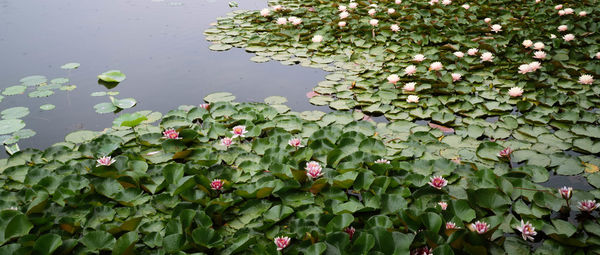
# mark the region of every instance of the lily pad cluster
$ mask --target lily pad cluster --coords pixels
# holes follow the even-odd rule
[[[598,191],[574,190],[566,200],[557,190],[540,186],[550,175],[545,168],[529,164],[501,169],[478,162],[467,163],[448,160],[437,155],[441,151],[455,148],[442,142],[444,137],[441,131],[409,122],[376,123],[361,120],[364,116],[348,112],[291,112],[265,104],[232,102],[219,93],[213,103],[173,110],[164,115],[159,126],[142,123],[112,128],[103,132],[79,131],[67,136],[63,142],[43,150],[25,149],[0,162],[0,183],[3,188],[0,201],[0,224],[5,231],[0,237],[0,254],[82,254],[86,253],[143,254],[278,254],[278,249],[287,254],[406,254],[419,251],[432,251],[436,254],[527,254],[533,251],[538,254],[598,252],[600,236],[597,211],[579,212],[578,202],[599,199]],[[267,101],[276,105],[284,103],[281,98],[271,97]],[[488,155],[480,151],[472,157]]]
[[[498,151],[508,146],[514,151],[512,163],[526,162],[544,167],[561,175],[580,175],[590,165],[599,166],[600,130],[599,124],[600,88],[594,78],[600,78],[600,21],[595,3],[583,1],[565,3],[553,1],[368,1],[337,2],[288,0],[271,2],[271,6],[260,11],[235,11],[217,20],[217,25],[205,31],[211,50],[225,50],[237,46],[257,55],[250,59],[257,62],[276,60],[286,65],[299,64],[332,72],[310,92],[310,103],[317,105],[326,105],[335,110],[359,111],[368,115],[383,115],[405,132],[418,123],[426,123],[448,134],[439,140],[449,147],[433,153],[449,159],[474,160],[506,170],[511,164],[499,163]],[[585,174],[591,183],[599,188],[597,177]]]

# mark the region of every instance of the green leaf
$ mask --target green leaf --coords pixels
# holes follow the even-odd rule
[[[122,255],[135,254],[135,245],[138,240],[139,239],[138,234],[136,231],[132,231],[122,235],[116,242],[113,251],[112,249],[112,254],[115,255]]]
[[[122,114],[113,121],[113,126],[117,126],[117,127],[121,126],[134,127],[138,125],[142,122],[148,119],[147,118],[147,117],[138,113],[124,113],[126,114]]]
[[[24,124],[23,120],[17,119],[2,119],[4,120],[0,120],[0,135],[5,134],[9,134],[19,130],[25,127],[25,122]]]
[[[40,108],[42,110],[46,111],[51,110],[55,108],[55,105],[51,104],[43,104],[45,105],[41,105]]]
[[[479,145],[476,152],[478,156],[484,159],[493,160],[498,161],[498,156],[500,151],[504,149],[502,146],[494,142],[484,142]]]
[[[126,79],[126,76],[119,70],[110,70],[98,75],[98,77],[99,79],[106,82],[114,82],[118,83],[121,82]]]
[[[326,227],[326,232],[329,233],[333,232],[342,231],[351,224],[354,220],[353,214],[345,213],[343,214],[335,216],[331,221],[330,220]]]
[[[33,248],[34,251],[38,254],[50,255],[51,254],[59,247],[62,245],[62,240],[60,236],[56,234],[52,234],[48,233],[43,235],[37,239]]]
[[[115,243],[115,238],[109,233],[105,231],[91,231],[84,235],[80,240],[86,247],[92,251],[107,250],[112,250]]]
[[[72,63],[68,63],[61,66],[62,69],[75,69],[79,67],[80,65],[79,63],[71,62]]]
[[[96,112],[101,114],[110,113],[115,111],[118,109],[113,103],[107,102],[103,102],[105,103],[100,103],[95,105],[94,108]]]
[[[20,214],[18,214],[12,218],[8,223],[4,231],[4,236],[5,240],[8,240],[12,238],[19,237],[23,236],[28,234],[29,232],[34,226],[31,224],[26,215]]]

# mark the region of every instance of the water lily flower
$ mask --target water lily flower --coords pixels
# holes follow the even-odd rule
[[[484,21],[486,23],[490,23],[491,22],[491,18],[485,18]]]
[[[396,24],[394,24],[390,26],[390,29],[394,32],[396,32],[400,30],[400,27]]]
[[[223,187],[224,183],[224,181],[219,179],[215,179],[211,182],[210,187],[211,185],[211,189],[221,191]]]
[[[445,5],[450,5],[452,2],[452,0],[442,0],[442,4]]]
[[[464,57],[464,53],[460,51],[457,51],[453,53],[456,57],[460,58]]]
[[[352,238],[355,232],[356,231],[354,227],[350,226],[346,228],[345,227],[344,232],[345,232],[349,234],[349,239],[353,239]]]
[[[586,75],[581,75],[578,82],[581,84],[590,85],[594,82],[593,76],[585,74]]]
[[[587,12],[585,11],[581,11],[580,13],[579,11],[579,16],[582,17],[586,16],[587,14]]]
[[[467,53],[468,55],[473,56],[477,54],[478,53],[478,49],[476,48],[472,48],[468,50]]]
[[[347,7],[343,5],[339,5],[341,6],[338,6],[338,10],[341,12],[348,10],[347,9]]]
[[[502,31],[502,29],[501,31],[502,26],[498,24],[495,24],[491,26],[491,31],[496,33]]]
[[[357,8],[358,4],[356,2],[353,2],[349,3],[348,7],[352,9],[353,9]]]
[[[568,8],[564,9],[565,14],[568,15],[575,13],[573,12],[575,11],[571,8]]]
[[[171,128],[166,130],[163,133],[163,138],[168,139],[182,139],[179,137],[179,133],[174,129]]]
[[[288,21],[294,25],[298,25],[302,23],[302,19],[301,18],[297,18],[297,17],[292,16],[288,18]]]
[[[550,34],[550,38],[553,39],[557,38],[555,34]]]
[[[373,163],[380,164],[391,164],[391,162],[389,160],[382,158],[377,160]]]
[[[387,11],[388,15],[389,13],[390,15],[395,13],[396,12],[395,9],[391,8],[390,7]]]
[[[228,137],[224,137],[221,141],[221,145],[226,146],[227,148],[231,146],[233,143],[233,139]]]
[[[400,79],[398,75],[394,74],[392,74],[387,77],[388,82],[395,85]]]
[[[109,166],[115,162],[116,162],[116,160],[111,158],[111,156],[105,156],[98,159],[97,158],[97,163],[96,167],[101,166]]]
[[[311,162],[308,162],[305,168],[307,176],[312,178],[315,179],[323,175],[322,170],[322,168],[318,162],[314,161],[309,161]]]
[[[567,42],[572,40],[576,38],[575,37],[573,34],[567,34],[563,36],[564,41],[566,41]]]
[[[411,76],[416,73],[416,66],[412,65],[410,65],[405,68],[405,73],[410,76]]]
[[[532,46],[533,44],[534,43],[530,40],[524,40],[522,44],[524,47],[528,48]]]
[[[430,177],[430,182],[428,182],[429,185],[437,189],[441,189],[447,185],[448,181],[444,178],[441,176],[432,176],[434,177]]]
[[[450,229],[457,229],[457,227],[455,223],[450,221],[445,224],[447,230]]]
[[[511,87],[513,88],[509,89],[508,94],[512,97],[518,97],[522,95],[523,91],[523,89],[519,87]],[[510,149],[509,147],[508,149]],[[510,152],[512,152],[511,150]]]
[[[341,27],[345,27],[347,23],[344,21],[340,21],[339,23],[338,21],[338,26]]]
[[[578,209],[580,209],[580,211],[589,213],[591,212],[600,206],[600,204],[596,203],[596,201],[594,200],[586,200],[582,201],[579,201]]]
[[[287,24],[287,19],[283,17],[279,18],[276,20],[276,22],[278,25],[283,25]]]
[[[401,4],[402,2],[402,0],[395,0],[395,4]]]
[[[572,187],[568,187],[564,186],[558,190],[561,195],[563,199],[568,200],[572,197],[572,192],[573,188]]]
[[[566,14],[564,10],[559,10],[558,13],[559,16],[562,16]]]
[[[535,0],[535,3],[538,3],[542,1],[543,0]]]
[[[376,8],[378,7],[377,4],[373,4],[375,3],[371,4],[370,3],[369,7]]]
[[[349,13],[345,11],[343,13],[342,11],[339,15],[340,19],[344,19],[348,17],[349,15]]]
[[[556,10],[559,10],[563,8],[563,5],[561,4],[557,5],[553,8]]]
[[[459,73],[453,73],[451,74],[453,82],[459,81],[461,79],[462,75]]]
[[[544,49],[545,46],[544,43],[540,42],[536,42],[533,46],[535,50],[540,50]]]
[[[537,233],[531,223],[528,220],[525,224],[523,220],[521,220],[521,222],[520,226],[517,226],[516,229],[520,231],[522,234],[523,239],[525,240],[529,239],[531,241],[535,240],[534,239],[534,237]]]
[[[375,19],[371,19],[369,22],[370,25],[374,26],[374,27],[378,25],[379,20]]]
[[[233,128],[231,132],[233,135],[232,139],[233,138],[240,137],[245,137],[245,134],[249,131],[246,131],[246,127],[241,125],[240,125],[233,127]]]
[[[532,61],[534,62],[529,63],[529,65],[531,72],[533,72],[541,68],[541,63],[536,61]]]
[[[482,54],[480,58],[481,58],[482,62],[492,62],[494,57],[492,53],[490,52],[486,52]]]
[[[298,148],[304,147],[301,142],[301,139],[297,138],[293,138],[289,140],[288,143],[291,147]]]
[[[418,103],[419,101],[419,96],[413,95],[409,95],[406,100],[409,103]]]
[[[260,13],[261,16],[266,17],[270,15],[270,10],[267,8],[265,8],[261,10]]]
[[[558,26],[557,30],[562,32],[567,30],[568,28],[568,26],[566,25],[562,25]]]
[[[414,82],[410,82],[408,83],[407,83],[403,86],[403,90],[409,92],[414,91],[415,89],[415,87],[416,83]]]
[[[434,5],[438,3],[440,1],[438,0],[430,0],[429,3],[430,5]]]
[[[534,58],[539,59],[545,59],[546,57],[546,53],[543,51],[538,51],[534,52]]]
[[[433,255],[433,251],[432,249],[427,247],[428,246],[426,246],[419,248],[415,249],[410,252],[410,255]]]
[[[280,5],[276,5],[272,7],[274,11],[279,11],[283,9],[284,8]]]
[[[600,59],[600,52],[597,52],[595,55],[597,59]]]
[[[441,201],[437,203],[439,204],[438,205],[440,206],[442,210],[446,210],[448,205],[447,202]]]
[[[278,251],[282,250],[287,247],[290,243],[291,239],[289,237],[285,236],[279,236],[281,237],[276,237],[274,240],[275,245],[276,243],[277,249]]]
[[[519,66],[519,73],[524,74],[529,73],[527,72],[531,72],[531,69],[529,64],[523,64]]]
[[[430,65],[429,70],[432,71],[430,70],[437,71],[442,70],[443,66],[441,62],[434,62]]]
[[[476,222],[471,224],[472,229],[479,234],[483,234],[487,232],[490,226],[489,224],[485,222],[478,221]]]
[[[413,60],[417,62],[421,62],[425,60],[426,58],[425,56],[421,54],[418,54],[414,56],[413,59]]]
[[[209,104],[203,103],[205,104],[200,104],[199,106],[204,109],[209,110],[210,108],[210,104]]]
[[[311,40],[313,41],[311,42],[318,43],[322,42],[323,38],[323,36],[321,35],[315,35]]]
[[[468,4],[464,4],[460,7],[462,7],[466,10],[470,9],[470,5]]]
[[[374,9],[370,9],[368,12],[368,13],[370,16],[374,16],[376,14],[376,10]]]

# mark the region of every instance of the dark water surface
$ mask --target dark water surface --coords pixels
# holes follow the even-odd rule
[[[237,96],[236,101],[261,101],[266,97],[274,95],[284,96],[290,101],[286,104],[294,111],[328,109],[310,105],[305,94],[324,78],[325,72],[319,69],[282,65],[277,62],[258,64],[248,60],[254,55],[237,48],[226,52],[211,52],[203,32],[216,18],[236,9],[261,9],[267,6],[267,0],[239,0],[239,8],[228,8],[228,0],[182,0],[178,1],[126,0],[0,0],[0,89],[19,84],[21,78],[31,75],[43,75],[49,78],[68,77],[78,88],[70,92],[55,90],[56,94],[46,98],[30,98],[26,95],[6,96],[0,104],[0,110],[17,106],[29,107],[31,113],[23,119],[29,128],[37,132],[36,136],[19,142],[20,147],[44,148],[63,140],[65,135],[78,129],[101,130],[112,125],[115,114],[97,114],[92,107],[96,104],[109,101],[108,96],[96,97],[89,96],[92,92],[109,90],[97,83],[96,75],[111,69],[118,69],[127,75],[127,79],[112,90],[121,92],[116,98],[134,97],[138,102],[136,106],[123,112],[150,110],[164,113],[181,105],[196,105],[202,103],[202,98],[210,93],[222,91],[230,92]],[[61,70],[60,66],[69,62],[78,62],[82,65],[76,70]],[[53,111],[41,111],[39,106],[49,103],[57,106]]]

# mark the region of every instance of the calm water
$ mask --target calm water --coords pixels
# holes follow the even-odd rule
[[[96,75],[111,69],[119,69],[127,75],[127,79],[112,90],[121,92],[116,98],[134,97],[138,102],[137,106],[122,112],[146,110],[165,112],[180,105],[196,105],[202,103],[202,98],[208,94],[221,91],[230,92],[237,96],[237,101],[262,101],[266,96],[279,95],[289,99],[287,105],[295,111],[318,109],[326,112],[327,108],[311,106],[305,94],[324,78],[325,72],[318,69],[282,65],[277,62],[258,64],[248,60],[254,55],[237,48],[226,52],[214,52],[209,50],[203,32],[216,18],[236,9],[259,9],[267,7],[267,0],[240,0],[238,8],[228,8],[228,0],[196,0],[164,1],[140,0],[134,1],[112,0],[0,0],[0,88],[17,85],[22,77],[37,74],[51,78],[68,77],[78,88],[71,92],[59,91],[47,98],[30,98],[26,95],[6,96],[0,104],[0,110],[16,106],[27,106],[32,113],[23,119],[29,128],[37,132],[35,137],[19,141],[20,147],[44,148],[62,140],[66,134],[79,129],[100,130],[111,126],[115,114],[97,114],[92,107],[96,104],[109,101],[108,97],[92,97],[89,93],[108,90],[97,83]],[[60,66],[69,62],[82,63],[78,69],[70,71],[60,69]],[[39,106],[47,103],[55,104],[56,108],[51,111],[40,111]]]

